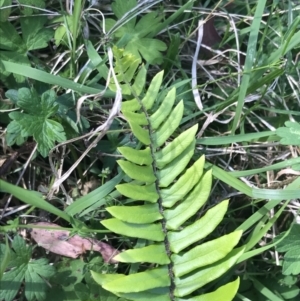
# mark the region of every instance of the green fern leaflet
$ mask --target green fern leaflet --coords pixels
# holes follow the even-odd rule
[[[224,285],[212,292],[200,295],[198,290],[222,275],[234,265],[243,252],[243,248],[234,248],[238,243],[242,233],[238,231],[201,244],[200,240],[206,238],[218,225],[224,217],[228,206],[228,200],[224,201],[207,211],[201,219],[192,218],[206,202],[211,189],[212,177],[211,170],[204,172],[205,157],[200,158],[192,165],[187,167],[194,153],[195,143],[196,125],[182,133],[170,142],[172,135],[179,126],[184,110],[182,101],[175,105],[176,92],[175,88],[170,90],[156,111],[153,110],[163,80],[163,72],[159,72],[153,79],[143,100],[135,99],[123,102],[122,111],[141,147],[137,149],[120,146],[119,151],[125,158],[118,161],[119,166],[133,181],[121,184],[115,187],[122,195],[130,200],[130,206],[113,206],[106,209],[113,217],[101,222],[105,227],[115,233],[144,241],[144,247],[127,250],[114,257],[117,261],[140,266],[138,272],[126,274],[100,274],[92,271],[93,279],[105,289],[126,300],[153,301],[181,301],[185,300],[198,301],[229,301],[233,299],[239,285],[239,279]]]

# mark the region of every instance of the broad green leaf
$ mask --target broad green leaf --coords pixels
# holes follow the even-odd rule
[[[161,170],[157,170],[157,175],[159,182],[159,187],[163,188],[164,187],[168,187],[175,179],[186,167],[190,161],[194,153],[195,145],[195,141],[194,141],[184,150],[182,154],[181,154],[168,164]]]
[[[112,219],[108,219],[101,221],[101,222],[106,228],[116,233],[127,236],[131,237],[135,237],[156,241],[163,241],[164,239],[164,235],[160,224],[136,224],[124,222],[114,218],[110,218]]]
[[[65,209],[65,211],[68,215],[73,216],[78,213],[80,217],[88,213],[93,210],[93,206],[96,206],[98,208],[106,203],[106,199],[105,199],[110,192],[115,188],[117,184],[119,184],[122,179],[124,175],[121,171],[119,174],[101,186],[92,191],[86,195],[81,197],[77,199]]]
[[[154,182],[156,179],[153,173],[153,171],[152,166],[139,166],[133,163],[123,160],[118,160],[117,162],[125,173],[130,177],[133,179],[145,182],[150,184]]]
[[[9,72],[19,76],[23,76],[27,78],[31,78],[36,80],[40,82],[43,82],[50,85],[57,85],[64,88],[73,90],[82,93],[92,94],[96,94],[102,91],[105,97],[115,97],[115,93],[109,90],[110,89],[105,90],[105,86],[97,85],[97,88],[89,87],[65,78],[55,75],[49,73],[38,69],[23,65],[24,64],[10,62],[10,59],[1,60],[1,64],[6,72]]]
[[[148,185],[143,185],[143,186],[136,184],[129,183],[126,183],[118,185],[117,184],[116,188],[120,193],[127,197],[135,200],[144,201],[148,201],[152,203],[157,202],[159,196],[156,189],[155,183]]]
[[[280,143],[284,145],[300,145],[300,124],[296,122],[286,121],[285,124],[286,127],[281,127],[276,130],[276,134],[280,137],[281,137]]]
[[[240,282],[239,278],[236,279],[236,280],[220,287],[215,291],[213,292],[202,295],[195,297],[191,297],[190,296],[189,301],[232,301],[238,290]],[[177,298],[177,301],[185,301],[188,299],[185,299]]]
[[[170,247],[171,251],[178,254],[181,251],[195,242],[199,241],[200,239],[204,238],[213,231],[222,220],[227,210],[228,204],[228,199],[220,203],[207,211],[205,215],[197,221],[178,232],[168,232],[168,238],[170,243]]]
[[[255,278],[250,276],[251,277],[249,277],[253,285],[253,287],[269,300],[276,301],[281,301],[283,300],[281,296],[277,296],[279,295],[277,293],[280,291],[276,289],[276,294],[275,292],[270,290],[267,286],[259,281],[258,281],[256,277]]]
[[[169,209],[164,211],[164,215],[167,221],[166,225],[168,229],[176,230],[186,221],[191,217],[198,212],[198,211],[207,200],[210,194],[211,188],[212,178],[211,171],[206,172],[200,180],[195,186],[191,193],[177,206],[173,209]]]
[[[170,260],[167,255],[166,252],[165,246],[162,244],[154,244],[156,245],[151,245],[141,248],[128,250],[121,253],[115,256],[114,259],[121,262],[133,263],[136,262],[141,262],[156,263],[162,265],[171,263],[170,262]]]
[[[171,207],[178,201],[183,199],[187,193],[189,193],[193,188],[199,181],[203,173],[204,161],[204,156],[203,156],[195,162],[178,180],[177,182],[173,184],[170,188],[162,189],[160,193],[162,200],[162,205],[167,208]]]
[[[10,22],[6,21],[8,22],[1,22],[0,25],[0,35],[1,37],[0,42],[1,50],[5,50],[14,51],[21,53],[24,53],[26,50],[26,46],[23,41],[22,39],[16,30],[15,26],[13,26]]]
[[[108,77],[109,70],[108,68],[99,54],[90,40],[89,39],[86,43],[86,47],[88,56],[91,61],[86,67],[83,72],[81,78],[87,78],[88,75],[91,74],[94,69],[97,69],[98,72],[101,77],[102,78],[107,79]]]
[[[153,147],[155,148],[159,147],[164,143],[167,141],[167,140],[174,132],[178,127],[180,123],[183,113],[183,101],[180,101],[176,107],[174,108],[172,112],[162,125],[157,131],[153,133],[152,137],[153,141]]]
[[[198,125],[196,125],[182,133],[170,143],[155,154],[155,158],[156,166],[161,169],[162,168],[173,160],[178,156],[183,153],[183,152],[195,139],[195,135],[197,131],[198,127]]]
[[[150,116],[149,121],[150,119],[151,128],[154,130],[158,129],[158,128],[161,124],[169,115],[173,107],[175,101],[176,95],[176,89],[175,87],[170,90],[158,109]],[[150,95],[146,98],[145,102],[149,100],[152,95]]]
[[[174,273],[176,277],[180,277],[198,268],[206,266],[212,264],[225,257],[236,246],[240,239],[243,231],[237,231],[230,234],[222,236],[216,239],[202,244],[197,246],[185,253],[181,255],[172,254],[172,261],[174,265]]]
[[[41,193],[34,191],[30,191],[8,183],[0,179],[0,190],[11,194],[20,200],[30,205],[44,210],[48,212],[58,216],[67,221],[70,222],[70,219],[69,215],[52,205],[44,199]]]
[[[127,160],[132,162],[133,163],[141,165],[150,165],[153,161],[153,159],[151,155],[151,151],[149,147],[146,148],[142,150],[137,150],[130,147],[129,147],[123,146],[125,147],[119,147],[118,150]]]
[[[114,217],[122,221],[130,223],[139,224],[145,224],[152,223],[158,220],[162,219],[162,215],[160,214],[158,204],[145,204],[147,205],[131,206],[115,206],[107,207],[106,210]]]
[[[222,275],[232,267],[243,253],[243,248],[239,248],[232,251],[224,258],[218,262],[214,264],[210,265],[199,270],[199,272],[194,273],[191,275],[181,279],[179,278],[175,278],[175,283],[176,287],[175,290],[174,295],[179,297],[183,297],[187,295],[200,288],[206,284],[216,279]]]
[[[299,189],[273,189],[260,189],[252,188],[252,196],[255,198],[267,199],[276,200],[282,200],[289,199],[289,200],[298,198],[300,194],[299,193]]]
[[[167,267],[161,267],[157,268],[143,272],[138,273],[129,275],[112,281],[103,283],[103,288],[110,291],[127,293],[132,292],[137,292],[151,289],[161,287],[165,287],[170,285],[170,278],[168,272]]]
[[[53,30],[49,28],[45,28],[45,24],[47,21],[47,17],[41,16],[35,16],[34,18],[30,17],[21,18],[20,21],[21,22],[22,34],[23,39],[27,47],[27,51],[44,48],[48,46],[48,42],[50,41],[53,36]]]
[[[245,194],[248,196],[253,197],[253,189],[240,180],[235,177],[228,172],[220,168],[215,165],[213,165],[212,168],[213,176],[222,181],[226,183],[232,187]]]

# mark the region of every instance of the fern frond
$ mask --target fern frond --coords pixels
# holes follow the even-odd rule
[[[239,284],[238,279],[219,288],[213,292],[197,296],[197,291],[208,283],[220,277],[234,265],[243,252],[243,248],[236,248],[242,233],[237,231],[201,244],[198,242],[210,235],[223,219],[228,207],[228,200],[222,202],[210,209],[199,219],[193,218],[209,197],[212,183],[212,174],[210,170],[204,171],[205,160],[204,155],[187,168],[194,153],[197,124],[185,131],[172,140],[171,137],[178,128],[183,115],[183,101],[175,105],[176,89],[172,88],[158,106],[154,106],[162,83],[163,72],[159,72],[153,79],[144,98],[125,101],[122,105],[122,112],[129,124],[133,133],[143,147],[138,149],[123,146],[118,149],[125,159],[118,160],[119,166],[133,181],[117,185],[116,189],[124,196],[130,199],[130,205],[108,207],[107,210],[113,217],[101,222],[105,227],[115,233],[137,239],[145,239],[145,247],[127,250],[115,256],[115,260],[126,263],[145,263],[139,272],[127,275],[119,274],[101,274],[92,272],[93,277],[102,287],[118,296],[131,300],[181,301],[185,300],[202,301],[229,301],[233,299]]]

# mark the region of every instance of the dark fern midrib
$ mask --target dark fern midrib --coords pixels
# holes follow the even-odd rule
[[[150,148],[151,154],[153,161],[151,165],[152,165],[152,169],[154,174],[156,178],[155,183],[156,191],[159,197],[158,198],[158,202],[159,210],[163,218],[160,222],[161,223],[164,235],[164,244],[166,252],[167,255],[170,261],[171,262],[167,265],[168,267],[168,272],[170,279],[170,290],[169,288],[170,301],[175,301],[174,293],[175,287],[175,277],[173,269],[173,264],[171,258],[172,252],[170,249],[170,245],[167,234],[168,233],[166,225],[166,221],[164,217],[164,209],[162,203],[162,198],[160,193],[159,182],[157,172],[157,168],[155,158],[155,154],[156,150],[153,146],[155,145],[152,134],[153,130],[151,127],[151,124],[149,116],[147,111],[142,103],[139,98],[137,98],[141,105],[141,108],[146,117],[148,122],[148,126],[146,127],[148,131],[150,140]]]

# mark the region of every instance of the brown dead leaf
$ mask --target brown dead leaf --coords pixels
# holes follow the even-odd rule
[[[33,240],[35,240],[37,244],[45,249],[50,251],[56,254],[72,258],[76,258],[87,251],[93,250],[99,252],[102,256],[104,261],[108,263],[115,263],[118,262],[112,258],[120,252],[108,244],[95,239],[87,238],[83,238],[77,235],[75,235],[70,237],[70,231],[62,230],[49,230],[43,229],[33,228],[31,232],[31,236]],[[45,222],[39,222],[31,224],[38,226],[59,227],[57,224]]]

